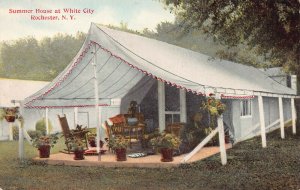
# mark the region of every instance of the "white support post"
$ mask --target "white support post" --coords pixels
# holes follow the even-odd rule
[[[22,119],[18,119],[20,120],[19,123],[19,159],[22,160],[24,159],[24,131],[23,133],[24,126],[24,122],[23,117]]]
[[[260,120],[261,133],[262,143],[262,147],[265,148],[267,146],[266,141],[266,137],[265,122],[264,113],[263,102],[263,98],[260,94],[258,97],[259,112]]]
[[[49,123],[48,114],[49,110],[47,107],[45,110],[45,117],[46,131],[47,136],[50,132],[49,127]]]
[[[295,99],[293,98],[291,98],[291,105],[292,119],[292,128],[293,134],[296,134],[296,114],[295,103]]]
[[[219,118],[218,116],[217,124],[218,122],[219,138],[219,143],[220,149],[221,161],[222,165],[226,165],[227,163],[227,159],[225,143],[225,138],[223,122],[223,116],[222,114]]]
[[[99,124],[99,96],[98,92],[99,92],[98,86],[97,73],[97,67],[96,56],[96,52],[97,51],[93,52],[94,57],[94,61],[92,63],[94,71],[94,88],[95,100],[95,104],[96,120],[97,136],[96,140],[98,157],[98,161],[101,161],[100,144],[100,128],[101,126]]]
[[[165,84],[163,82],[159,81],[158,82],[158,108],[159,124],[159,130],[161,133],[164,129],[165,131]]]
[[[13,123],[11,122],[9,122],[9,141],[13,141]]]
[[[283,108],[283,104],[282,97],[278,97],[279,103],[279,114],[280,124],[281,138],[283,139],[285,138],[284,123]]]
[[[76,127],[78,123],[78,107],[74,107],[74,127]]]
[[[98,123],[99,127],[99,140],[101,140],[101,137],[104,138],[104,135],[101,133],[105,132],[102,130],[102,108],[100,105],[98,110],[99,112],[99,117],[98,115],[99,121],[99,125]],[[103,138],[102,140],[104,140]],[[100,144],[99,145],[100,147]]]
[[[201,143],[194,148],[194,150],[189,153],[185,156],[184,157],[182,161],[181,162],[181,163],[185,163],[186,162],[193,156],[203,148],[217,133],[219,129],[218,127],[212,131],[205,139],[203,139]]]
[[[186,91],[182,89],[180,89],[180,122],[186,123],[187,121],[187,117],[186,102]]]
[[[20,118],[18,119],[19,121],[19,159],[22,161],[23,160],[25,156],[24,155],[24,120],[23,116],[24,112],[24,107],[22,102],[20,102]]]

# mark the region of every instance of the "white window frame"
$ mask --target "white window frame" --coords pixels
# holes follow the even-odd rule
[[[252,109],[253,105],[252,104],[252,100],[250,99],[244,99],[246,100],[241,100],[240,103],[240,117],[243,118],[248,118],[252,117]]]
[[[172,121],[173,124],[174,122],[174,115],[179,115],[179,117],[181,112],[179,111],[165,111],[165,115],[171,115]]]

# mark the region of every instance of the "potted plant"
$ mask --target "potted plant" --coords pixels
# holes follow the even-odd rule
[[[181,142],[181,141],[178,137],[173,134],[163,132],[165,133],[162,133],[157,137],[150,140],[151,145],[158,148],[160,150],[162,157],[161,161],[164,162],[169,162],[173,161],[173,151],[174,149],[178,149]]]
[[[8,122],[14,122],[17,117],[18,109],[18,107],[15,107],[11,108],[4,108],[5,113],[4,117],[7,121]]]
[[[129,144],[129,140],[125,139],[125,137],[121,136],[117,136],[115,137],[111,137],[108,142],[108,147],[114,151],[116,155],[116,160],[119,161],[125,161],[127,160],[126,155],[126,150]]]
[[[96,134],[92,133],[89,133],[88,136],[88,142],[91,147],[96,147]]]
[[[81,138],[75,138],[70,141],[72,141],[71,146],[71,148],[74,153],[74,160],[82,160],[84,159],[84,155],[85,149],[84,150],[85,145]]]
[[[145,134],[142,136],[141,136],[139,140],[140,140],[142,148],[147,149],[145,148],[149,148],[150,142],[151,139],[155,138],[160,135],[159,131],[158,130],[154,130],[156,131],[146,134]]]
[[[57,133],[55,134],[48,135],[36,136],[36,137],[32,139],[32,145],[38,149],[39,151],[39,157],[42,158],[49,158],[50,154],[50,150],[57,142],[58,138],[58,134]]]

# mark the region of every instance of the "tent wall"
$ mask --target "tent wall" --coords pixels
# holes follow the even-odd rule
[[[240,116],[241,111],[240,104],[241,100],[232,100],[232,120],[234,127],[235,133],[234,138],[235,136],[235,141],[240,141],[248,139],[252,137],[260,134],[259,116],[258,105],[258,100],[256,96],[252,101],[252,116],[244,118]],[[275,129],[279,127],[279,107],[278,98],[268,97],[263,98],[264,109],[265,123],[267,132]],[[285,99],[284,97],[283,101],[283,105],[284,121],[289,121],[291,118],[291,106],[290,99]],[[271,124],[275,124],[270,127]]]
[[[283,102],[283,107],[284,113],[283,111],[284,119],[286,121],[292,118],[291,107],[291,99],[285,99],[284,97]]]
[[[0,140],[8,140],[9,138],[9,124],[5,121],[7,120],[2,120],[4,121],[0,121]]]
[[[155,82],[154,83],[151,87],[148,92],[145,96],[141,103],[141,111],[144,115],[146,124],[147,124],[147,129],[149,132],[154,130],[154,129],[158,128],[158,88],[158,84],[159,83]]]
[[[232,103],[232,101],[228,99],[225,99],[221,101],[225,104],[226,108],[225,113],[224,111],[223,116],[224,128],[227,133],[227,131],[230,133],[228,133],[233,140],[235,132],[233,124]]]
[[[194,94],[190,92],[188,92],[186,93],[187,111],[187,121],[188,123],[191,122],[192,119],[196,112],[201,112],[200,108],[202,104],[203,101],[205,101],[205,98],[203,96],[199,96]],[[207,119],[204,118],[208,118],[206,113],[202,113],[204,117],[203,118],[204,120],[202,121],[206,124],[208,123]]]
[[[131,101],[135,101],[139,104],[141,104],[141,103],[145,97],[149,92],[151,88],[157,81],[147,76],[145,76],[121,99],[121,112],[119,113],[127,113],[129,106]]]

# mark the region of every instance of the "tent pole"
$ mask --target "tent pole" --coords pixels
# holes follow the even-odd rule
[[[161,133],[164,129],[165,130],[165,100],[165,86],[164,82],[158,81],[157,80],[158,84],[158,108],[159,124],[159,130]]]
[[[19,119],[19,149],[18,147],[19,151],[19,158],[22,162],[25,156],[24,155],[24,130],[23,132],[24,128],[24,120],[23,116],[24,112],[24,107],[22,102],[21,101],[19,102],[20,106],[20,115],[18,121]]]
[[[182,89],[180,89],[180,122],[186,123],[187,121],[187,117],[186,102],[186,91]]]
[[[75,129],[78,123],[78,107],[74,107],[74,127]]]
[[[223,119],[223,115],[219,116],[217,120],[219,133],[219,144],[220,148],[221,160],[222,165],[226,165],[227,161],[226,149],[225,144],[225,137],[224,130]]]
[[[295,103],[295,99],[293,98],[291,98],[291,107],[292,111],[291,109],[292,113],[292,128],[293,134],[296,134],[296,114]]]
[[[99,93],[97,75],[97,71],[96,56],[96,52],[92,52],[94,56],[94,61],[92,63],[94,71],[94,84],[95,102],[95,106],[96,118],[97,136],[97,142],[96,140],[97,145],[98,161],[101,161],[100,144],[100,128],[99,121],[100,123],[99,116],[99,107],[98,109],[99,101]]]
[[[13,141],[13,123],[11,122],[9,122],[9,141]]]
[[[259,113],[260,117],[260,121],[261,133],[262,142],[262,146],[264,149],[267,145],[266,142],[266,138],[265,123],[264,113],[263,102],[263,98],[260,94],[258,97]]]
[[[281,95],[279,98],[278,96],[279,104],[279,114],[280,124],[281,138],[284,139],[285,137],[284,127],[284,123],[283,108],[283,103]]]
[[[50,132],[49,129],[49,124],[48,113],[49,111],[47,107],[45,110],[45,117],[46,131],[47,136]]]

